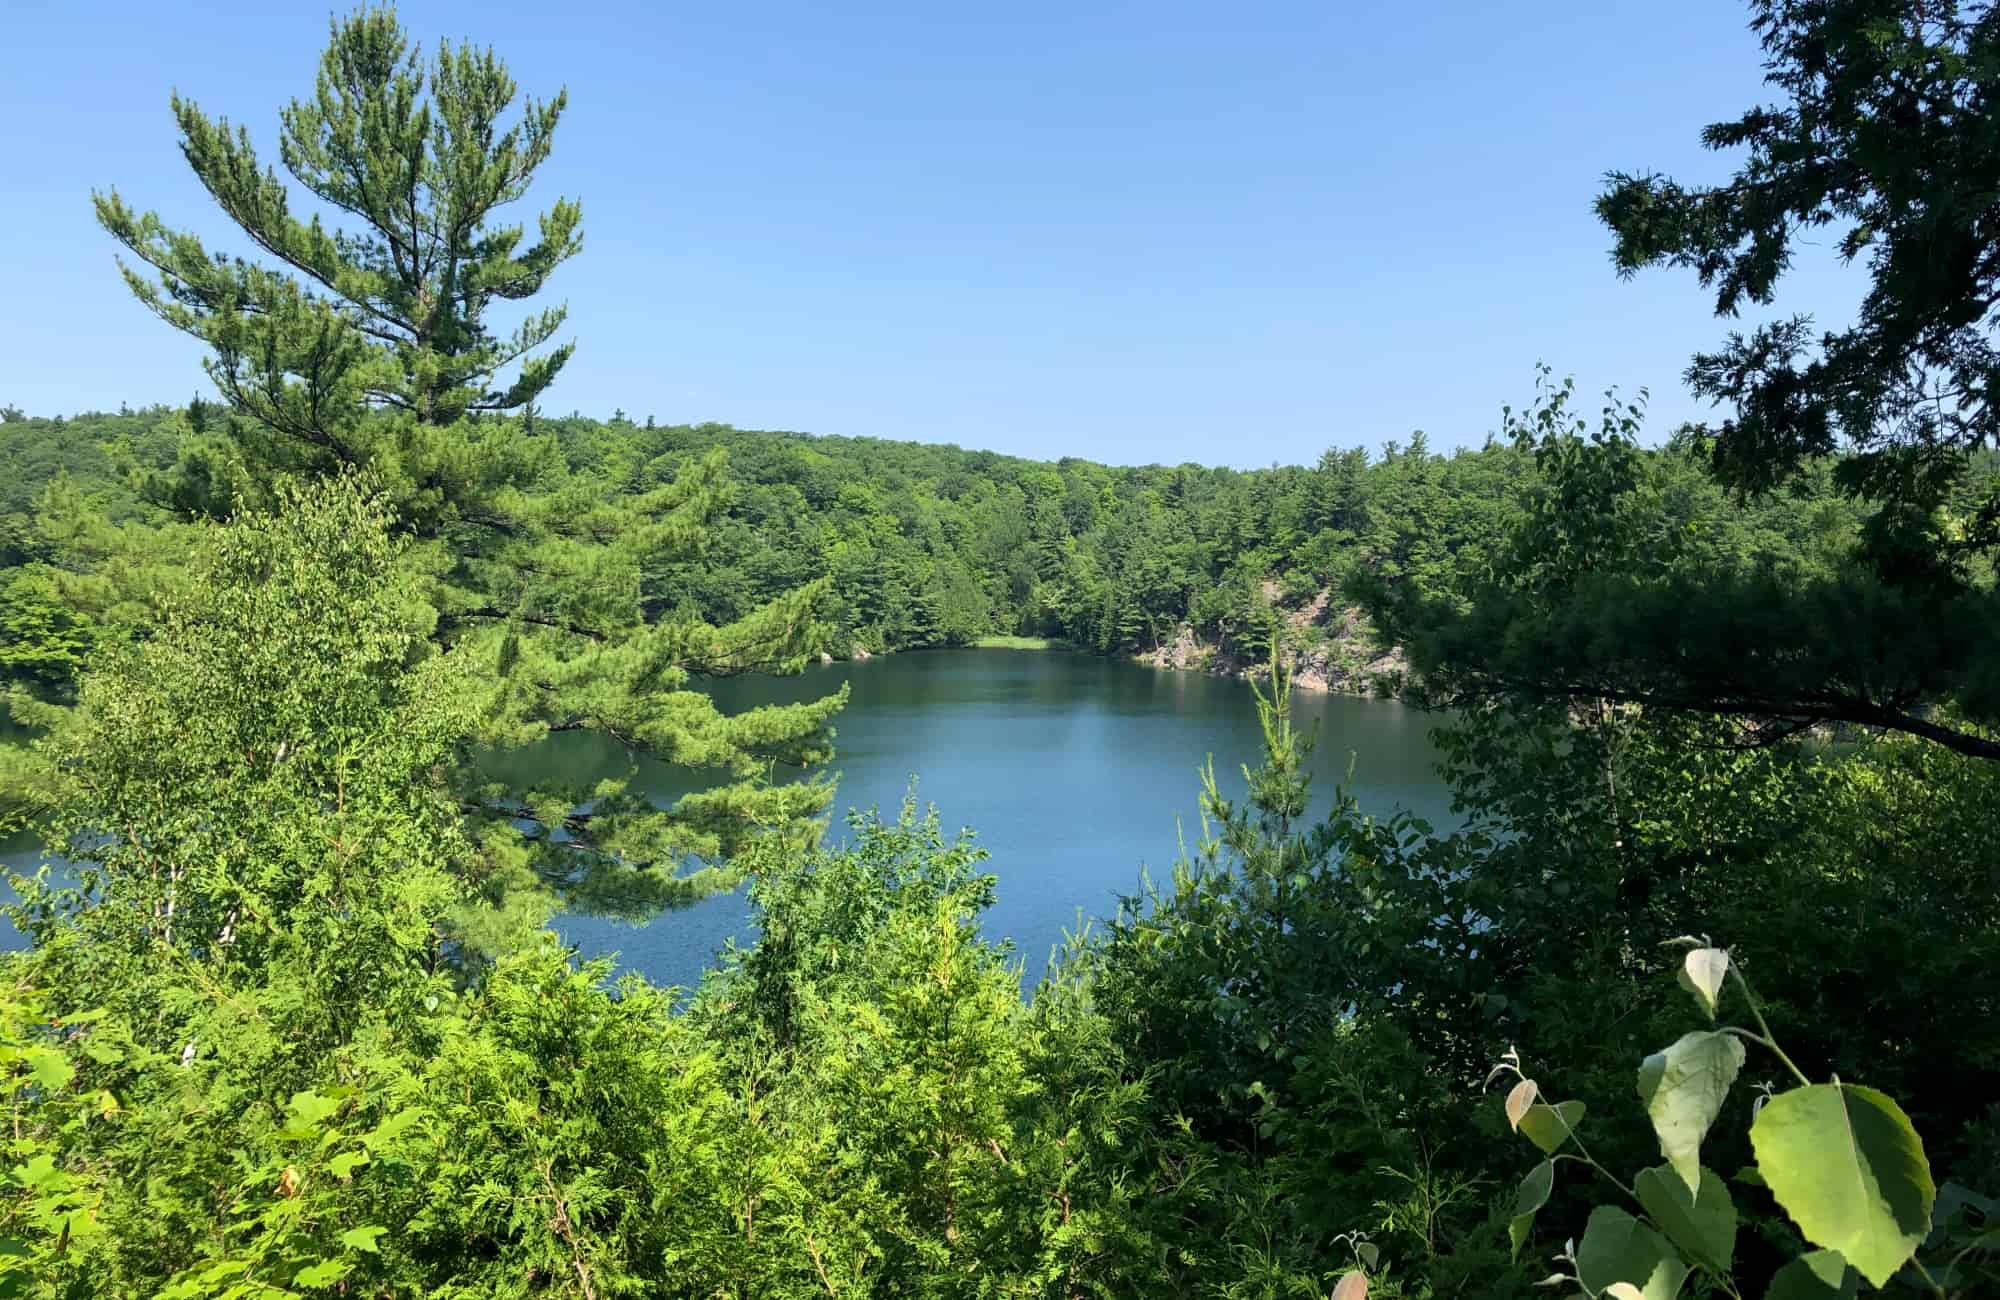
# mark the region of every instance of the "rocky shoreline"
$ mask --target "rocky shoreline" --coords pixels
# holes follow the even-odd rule
[[[1310,602],[1284,612],[1285,626],[1281,651],[1295,688],[1311,692],[1379,696],[1399,695],[1408,672],[1408,661],[1399,646],[1383,647],[1372,623],[1358,607],[1334,605],[1331,592],[1322,590]],[[1257,681],[1270,677],[1269,649],[1263,644],[1228,637],[1205,639],[1197,635],[1191,623],[1182,622],[1171,637],[1152,650],[1129,654],[1129,660],[1149,667]],[[855,642],[843,656],[821,651],[818,661],[827,666],[841,660],[859,662],[881,655],[907,652],[895,650],[871,650]],[[1279,593],[1276,583],[1265,582],[1264,594],[1276,607]]]
[[[1359,608],[1334,605],[1329,591],[1321,591],[1309,603],[1285,613],[1286,630],[1280,650],[1296,689],[1322,693],[1381,695],[1397,693],[1409,666],[1400,646],[1383,647],[1371,622]],[[1203,640],[1184,622],[1171,639],[1133,658],[1151,667],[1257,680],[1270,676],[1268,649],[1229,639]],[[1265,596],[1275,601],[1278,593],[1275,583],[1265,584]]]

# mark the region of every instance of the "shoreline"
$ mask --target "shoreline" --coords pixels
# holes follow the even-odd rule
[[[1102,654],[1061,638],[990,635],[959,645],[933,645],[873,650],[855,644],[844,656],[822,651],[818,661],[823,667],[842,662],[862,662],[882,656],[970,650],[1081,654],[1117,660],[1163,672],[1189,673],[1245,681],[1269,681],[1268,655],[1247,653],[1233,644],[1202,641],[1184,624],[1174,641],[1149,651],[1129,648]],[[1399,649],[1356,648],[1351,642],[1336,648],[1330,643],[1308,648],[1288,647],[1286,653],[1293,689],[1311,694],[1338,694],[1361,698],[1397,699],[1400,695],[1400,682],[1408,667]]]

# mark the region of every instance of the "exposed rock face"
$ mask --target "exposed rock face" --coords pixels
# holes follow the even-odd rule
[[[1359,608],[1333,605],[1331,591],[1321,590],[1306,605],[1284,612],[1287,631],[1284,655],[1296,688],[1312,691],[1372,694],[1392,688],[1406,676],[1408,665],[1400,647],[1382,647],[1371,623]],[[1269,677],[1268,650],[1262,646],[1225,639],[1219,644],[1201,640],[1185,622],[1160,648],[1136,656],[1139,661],[1156,667],[1257,679]],[[1264,583],[1264,595],[1275,604],[1281,592],[1275,582]]]
[[[1203,643],[1196,637],[1191,625],[1182,622],[1173,639],[1153,651],[1140,654],[1137,658],[1142,662],[1157,667],[1179,670],[1202,669],[1208,667],[1216,652],[1216,647]]]
[[[870,651],[858,644],[854,644],[851,649],[850,658],[856,661],[864,661],[873,657]]]

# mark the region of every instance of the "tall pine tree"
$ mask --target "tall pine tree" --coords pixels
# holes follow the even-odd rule
[[[443,44],[428,58],[410,43],[391,9],[364,9],[334,22],[313,94],[282,109],[278,157],[314,212],[295,212],[289,183],[259,159],[247,133],[177,95],[171,101],[188,165],[257,253],[226,256],[110,192],[94,196],[98,220],[131,254],[119,265],[139,301],[211,349],[205,365],[228,410],[151,491],[184,515],[228,515],[247,505],[272,508],[285,482],[355,472],[392,512],[423,577],[430,642],[483,662],[476,721],[459,745],[458,797],[490,852],[522,863],[558,895],[631,912],[690,898],[734,881],[733,861],[755,842],[809,839],[832,793],[826,781],[772,783],[773,765],[804,766],[828,757],[829,723],[845,696],[724,716],[697,687],[700,677],[745,671],[796,671],[818,647],[823,582],[794,591],[727,627],[655,614],[641,600],[641,574],[697,554],[730,493],[722,454],[709,455],[660,489],[613,501],[571,472],[552,436],[535,432],[532,408],[571,355],[561,306],[531,310],[509,330],[494,322],[494,309],[533,298],[581,244],[579,204],[561,198],[537,217],[535,236],[503,217],[548,157],[567,96],[525,100],[493,51]],[[575,730],[610,738],[630,759],[623,777],[598,781],[496,779],[490,756]],[[641,756],[711,773],[709,787],[660,810],[630,784]]]

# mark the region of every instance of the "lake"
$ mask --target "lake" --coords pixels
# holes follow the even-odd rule
[[[983,921],[987,935],[1012,939],[1032,981],[1078,915],[1105,915],[1137,885],[1142,865],[1162,880],[1177,854],[1179,818],[1191,843],[1198,831],[1199,766],[1212,754],[1225,796],[1242,793],[1241,763],[1256,761],[1262,740],[1247,683],[1079,654],[999,650],[958,650],[900,654],[815,668],[793,678],[742,677],[712,683],[712,694],[725,710],[806,699],[850,684],[850,704],[837,721],[837,808],[879,806],[891,818],[914,778],[920,802],[935,804],[946,828],[973,827],[998,881],[996,903]],[[1294,723],[1320,735],[1311,766],[1319,809],[1353,762],[1353,789],[1364,810],[1383,815],[1401,806],[1441,826],[1451,824],[1449,792],[1436,777],[1429,729],[1437,719],[1396,702],[1300,692],[1293,695]],[[587,955],[610,953],[658,982],[690,985],[729,938],[750,939],[746,902],[740,893],[712,898],[640,926],[572,915],[559,918],[558,928]],[[600,737],[571,732],[511,758],[500,770],[522,777],[557,766],[584,778],[623,771],[624,753]],[[687,789],[684,775],[659,764],[642,765],[639,784],[661,799]],[[35,861],[33,843],[0,843],[0,859],[18,869]],[[839,841],[848,831],[837,815],[828,840]]]

